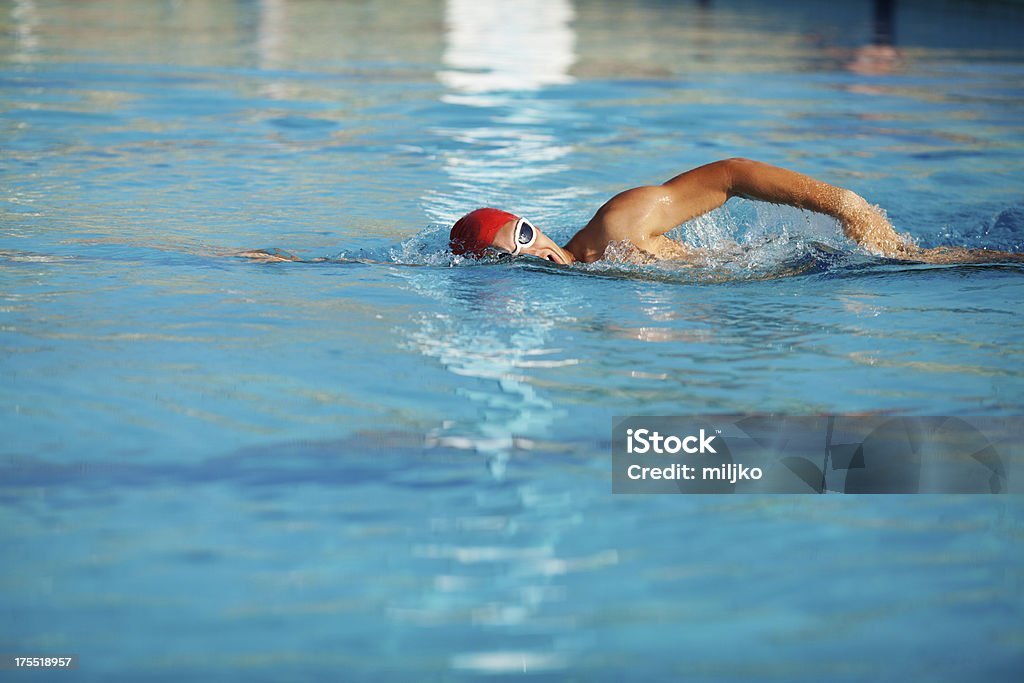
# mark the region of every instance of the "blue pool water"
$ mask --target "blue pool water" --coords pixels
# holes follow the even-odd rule
[[[834,220],[740,200],[681,228],[676,236],[715,254],[706,268],[606,263],[566,268],[530,261],[467,263],[446,252],[447,226],[464,211],[487,204],[509,208],[565,241],[611,195],[719,158],[741,155],[793,168],[862,193],[919,243],[1024,250],[1024,54],[1020,3],[813,3],[418,0],[398,3],[0,0],[0,571],[0,652],[80,654],[76,680],[466,680],[513,676],[541,680],[1019,680],[1024,661],[1022,505],[1017,497],[707,497],[610,495],[610,432],[612,415],[716,413],[1018,415],[1024,412],[1024,266],[912,266],[876,260],[844,241]],[[252,248],[281,248],[325,262],[262,264],[228,256]]]

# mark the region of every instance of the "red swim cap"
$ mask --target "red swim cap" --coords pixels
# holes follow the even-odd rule
[[[519,218],[511,213],[492,208],[480,208],[467,214],[457,221],[450,232],[450,244],[452,252],[458,255],[468,254],[479,257],[487,247],[491,246],[498,230],[505,224],[511,220]]]

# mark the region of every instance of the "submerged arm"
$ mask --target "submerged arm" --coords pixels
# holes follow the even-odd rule
[[[233,256],[252,259],[253,261],[270,263],[271,262],[294,261],[301,261],[304,260],[290,253],[274,248],[276,249],[259,249],[240,252],[235,252],[229,255]]]

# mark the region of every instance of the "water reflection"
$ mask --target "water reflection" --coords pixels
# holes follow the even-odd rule
[[[551,334],[558,326],[573,323],[569,311],[579,302],[554,300],[548,296],[541,300],[522,282],[513,282],[523,273],[513,270],[502,276],[481,278],[471,282],[460,281],[460,273],[452,274],[439,286],[436,272],[403,271],[401,275],[420,295],[458,302],[456,312],[437,312],[420,314],[408,335],[410,344],[426,356],[434,359],[459,378],[461,396],[475,406],[476,421],[469,424],[446,423],[430,434],[431,443],[476,451],[488,456],[492,474],[500,480],[513,451],[532,448],[531,438],[552,434],[558,420],[567,416],[535,383],[534,379],[555,369],[577,365],[580,361],[571,352],[550,343]],[[497,268],[486,269],[497,274]]]
[[[261,0],[259,7],[258,30],[256,42],[259,56],[259,66],[264,69],[280,68],[284,60],[287,31],[285,25],[288,18],[287,4],[282,0]]]
[[[535,0],[513,4],[492,0],[448,0],[445,11],[446,27],[445,66],[437,77],[449,89],[440,97],[444,103],[470,109],[473,125],[457,129],[438,129],[435,133],[459,143],[444,159],[444,168],[456,193],[428,193],[424,200],[426,211],[446,225],[471,208],[493,203],[501,205],[528,191],[530,182],[559,168],[555,162],[568,154],[570,147],[556,144],[554,126],[567,115],[564,106],[543,96],[544,87],[572,82],[569,70],[574,62],[575,35],[570,25],[576,13],[568,0]],[[566,317],[562,305],[540,307],[515,270],[479,270],[487,274],[504,272],[505,276],[475,278],[473,283],[460,282],[461,273],[448,278],[450,286],[441,291],[456,302],[464,295],[467,316],[444,314],[421,317],[419,329],[410,332],[413,344],[425,354],[441,361],[453,374],[483,380],[490,389],[466,390],[465,394],[486,417],[467,435],[438,434],[435,438],[452,445],[460,444],[494,454],[493,466],[499,477],[516,433],[549,433],[556,415],[552,403],[532,386],[524,370],[576,363],[547,347],[548,332]],[[415,289],[437,293],[436,277],[404,274]],[[529,213],[528,201],[518,197],[516,212]],[[496,187],[508,188],[505,193],[495,192]]]
[[[255,40],[259,68],[266,70],[281,69],[286,61],[288,8],[285,0],[261,0],[259,5],[257,35]],[[274,100],[286,100],[293,96],[292,89],[286,81],[269,79],[260,83],[259,88],[260,94]]]
[[[856,73],[878,75],[896,73],[904,70],[905,62],[901,51],[896,47],[895,28],[895,0],[875,0],[873,4],[872,27],[872,42],[854,50],[851,60],[847,62],[846,69]]]
[[[559,163],[572,149],[559,143],[555,130],[572,115],[563,103],[545,97],[545,88],[572,83],[575,37],[571,25],[575,12],[568,0],[532,0],[516,4],[494,0],[448,0],[443,68],[436,76],[446,88],[440,101],[458,112],[452,118],[463,125],[432,130],[444,143],[443,169],[449,181],[443,191],[427,191],[422,201],[427,214],[445,226],[476,206],[496,205],[541,219],[555,211],[550,188],[540,188],[538,182],[564,167]],[[567,529],[579,526],[578,502],[571,493],[548,494],[526,481],[509,489],[493,488],[469,506],[432,520],[431,543],[413,547],[414,558],[434,561],[439,568],[431,589],[394,604],[389,616],[406,624],[468,623],[487,631],[448,659],[452,670],[487,674],[561,670],[570,663],[556,639],[536,635],[564,632],[571,624],[543,619],[548,605],[563,599],[564,589],[555,582],[566,573],[618,562],[613,549],[595,559],[564,556],[558,550]],[[421,296],[438,301],[436,309],[420,314],[406,331],[407,343],[452,374],[459,402],[470,405],[469,420],[444,422],[428,435],[428,446],[472,452],[485,456],[495,485],[502,486],[512,456],[532,452],[538,439],[557,437],[558,423],[569,416],[537,382],[547,373],[578,364],[578,358],[552,340],[557,327],[573,322],[570,312],[579,302],[558,292],[533,290],[528,283],[539,278],[516,266],[476,264],[447,271],[404,269],[397,275]],[[507,638],[508,628],[529,625],[529,638]],[[501,648],[487,649],[488,633],[502,633]],[[490,578],[486,592],[481,590],[481,567]]]
[[[575,34],[570,26],[575,14],[569,0],[528,0],[513,4],[496,0],[448,0],[445,7],[446,43],[443,59],[448,68],[439,72],[438,79],[453,91],[443,97],[444,101],[489,106],[501,101],[500,94],[537,90],[545,86],[571,83],[574,79],[568,73],[575,60]],[[492,97],[478,97],[486,93]]]
[[[453,143],[444,158],[444,170],[450,179],[450,191],[428,193],[423,204],[433,219],[449,224],[464,212],[480,206],[498,204],[538,219],[538,214],[555,211],[559,206],[550,187],[538,187],[537,180],[568,167],[559,162],[573,150],[556,136],[555,129],[574,117],[566,103],[545,97],[544,88],[572,83],[570,69],[575,62],[576,36],[571,24],[576,14],[569,0],[533,1],[512,4],[497,1],[449,0],[445,10],[446,27],[443,66],[436,77],[448,90],[440,97],[445,104],[466,108],[456,117],[463,125],[435,129],[431,132]],[[531,198],[528,202],[522,196],[529,190]]]
[[[11,17],[15,29],[14,33],[16,44],[16,48],[12,58],[15,62],[24,63],[33,61],[39,48],[38,30],[41,22],[35,0],[16,0],[11,9]]]

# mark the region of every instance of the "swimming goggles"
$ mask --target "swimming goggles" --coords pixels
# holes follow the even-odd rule
[[[513,229],[513,241],[514,247],[512,251],[506,251],[492,245],[492,248],[504,256],[515,256],[521,253],[521,251],[530,247],[534,244],[537,238],[538,231],[526,218],[518,218]]]

